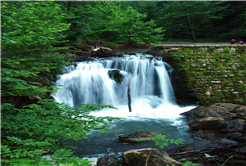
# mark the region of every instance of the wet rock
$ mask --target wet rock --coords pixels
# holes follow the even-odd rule
[[[130,138],[146,138],[151,137],[155,135],[156,135],[156,134],[148,132],[140,131],[142,132],[136,132],[126,135],[121,135],[119,136],[119,140],[122,142],[135,143],[139,143],[135,140]]]
[[[244,147],[239,147],[234,150],[237,152],[242,153],[246,153],[246,146],[242,146]]]
[[[233,120],[227,121],[227,129],[229,132],[233,132],[242,131],[244,130],[244,126],[245,120],[241,119],[237,119]]]
[[[108,73],[109,77],[119,83],[121,83],[124,77],[120,72],[120,70],[108,70]]]
[[[118,161],[118,160],[111,157],[103,157],[99,158],[97,162],[97,166],[108,166],[114,163],[117,163]]]
[[[218,103],[205,107],[203,106],[195,108],[188,112],[182,114],[186,116],[187,116],[188,123],[191,128],[197,129],[201,132],[200,133],[196,133],[204,136],[204,130],[203,133],[198,129],[205,130],[209,130],[208,129],[212,132],[216,131],[217,135],[221,137],[229,137],[237,138],[246,136],[244,132],[245,128],[246,106],[242,105],[226,103]]]
[[[206,153],[210,155],[217,155],[220,161],[224,161],[228,159],[228,156],[232,156],[234,157],[226,162],[231,166],[246,165],[246,162],[244,162],[246,159],[245,155],[246,151],[246,142],[245,144],[246,136],[245,128],[246,122],[246,106],[242,105],[226,103],[218,103],[208,106],[204,106],[198,107],[187,112],[183,113],[187,118],[189,126],[197,131],[192,135],[196,138],[200,138],[202,140],[197,141],[190,146],[199,151],[199,153]],[[173,157],[177,159],[181,157],[187,157],[185,156],[194,157],[193,154],[189,154],[188,152],[181,155],[179,154]]]
[[[223,118],[219,117],[205,117],[207,118],[203,118],[199,120],[196,123],[192,122],[195,124],[190,123],[189,126],[196,129],[215,129],[224,127],[226,124],[225,120]]]
[[[203,130],[199,129],[201,130],[197,131],[193,134],[191,135],[193,136],[197,139],[220,139],[221,137],[221,135],[215,130]]]
[[[109,163],[108,161],[108,157],[102,157],[98,159],[97,164],[98,165],[105,165]]]
[[[230,140],[226,138],[223,138],[219,140],[218,143],[219,145],[228,146],[235,146],[239,144],[235,141],[231,140]]]
[[[122,156],[124,162],[129,165],[140,166],[146,165],[145,164],[146,160],[150,152],[151,151],[150,157],[149,156],[148,162],[148,166],[152,166],[167,165],[167,164],[170,165],[181,166],[181,163],[171,158],[166,154],[162,155],[158,149],[153,149],[152,152],[150,147],[145,149],[142,149],[130,150],[126,152],[123,153]]]
[[[136,57],[136,53],[132,52],[127,52],[124,54],[131,55],[135,55]]]

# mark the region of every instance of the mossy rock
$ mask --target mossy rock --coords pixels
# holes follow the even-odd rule
[[[117,83],[121,83],[124,77],[120,72],[119,70],[108,70],[108,74],[110,78],[116,81]]]
[[[130,153],[126,154],[126,157],[131,160],[131,161],[136,163],[139,162],[146,162],[147,157],[143,156],[140,156],[134,153]],[[151,154],[148,160],[148,162],[152,161],[154,157],[155,156]],[[147,155],[148,157],[149,153],[150,152],[145,151],[140,152],[143,153]]]

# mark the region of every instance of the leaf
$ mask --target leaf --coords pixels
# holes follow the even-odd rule
[[[46,137],[46,139],[50,142],[55,142],[55,140],[54,139],[50,137]]]

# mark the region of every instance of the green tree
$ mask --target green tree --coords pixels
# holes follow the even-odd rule
[[[163,17],[159,20],[163,22],[163,26],[167,31],[167,33],[171,31],[172,32],[180,32],[181,30],[185,30],[189,32],[193,38],[193,42],[196,42],[196,34],[200,29],[200,33],[206,29],[213,29],[212,20],[221,19],[222,17],[218,15],[215,15],[215,13],[225,9],[229,6],[217,6],[222,2],[216,2],[194,1],[192,2],[170,2],[164,3],[164,6],[162,12]]]
[[[57,103],[53,99],[49,99],[51,93],[56,92],[50,79],[59,73],[63,73],[61,66],[67,65],[71,63],[71,55],[61,55],[53,52],[63,48],[53,46],[64,42],[64,37],[63,33],[70,25],[64,22],[62,11],[59,5],[52,2],[2,2],[2,36],[1,41],[2,45],[1,70],[1,143],[1,163],[4,165],[43,165],[41,166],[51,165],[68,164],[90,166],[90,162],[84,159],[76,159],[76,157],[71,157],[72,151],[67,149],[71,147],[64,142],[66,139],[82,139],[86,137],[88,131],[93,130],[105,131],[108,127],[107,122],[113,120],[117,119],[109,117],[104,118],[92,116],[88,113],[92,110],[97,110],[104,107],[115,108],[111,106],[95,105],[81,105],[78,107],[70,107],[66,105]],[[51,162],[41,158],[43,153],[54,153]]]
[[[52,2],[8,2],[4,1],[6,2],[2,2],[2,22],[1,26],[2,30],[2,37],[9,39],[10,40],[2,40],[2,56],[9,55],[7,56],[33,54],[39,54],[42,52],[50,52],[58,50],[58,48],[52,46],[54,45],[65,42],[64,37],[65,37],[62,32],[68,29],[69,25],[61,21],[64,16],[60,7]],[[14,45],[11,41],[15,41]]]
[[[120,2],[99,1],[97,2],[78,2],[78,7],[70,7],[70,14],[66,16],[67,23],[71,24],[70,28],[66,32],[69,40],[77,41],[86,40],[99,40],[108,41],[116,43],[122,43],[126,42],[130,43],[143,42],[147,43],[160,41],[162,38],[163,32],[162,28],[157,28],[153,20],[148,21],[144,21],[147,15],[145,14],[141,14],[131,7],[125,4]],[[63,10],[66,11],[67,9],[67,3],[59,2],[63,6]]]
[[[246,2],[240,1],[225,1],[218,4],[221,7],[225,6],[229,6],[226,9],[215,13],[217,15],[222,17],[222,19],[213,21],[213,24],[216,32],[215,37],[221,39],[228,39],[226,40],[230,41],[230,39],[234,38],[238,41],[241,40],[245,40],[246,32],[245,33],[246,12],[245,5],[246,7]]]
[[[146,22],[142,21],[145,17],[146,19],[146,14],[141,14],[136,11],[136,10],[129,6],[126,11],[119,11],[113,20],[113,25],[110,30],[113,31],[118,31],[119,33],[118,40],[123,43],[125,42],[130,43],[137,43],[141,42],[148,43],[154,43],[158,42],[162,40],[162,33],[165,31],[160,27],[161,28],[156,28],[156,26],[153,20],[149,21]]]

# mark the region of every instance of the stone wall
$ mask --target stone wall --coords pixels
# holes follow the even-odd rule
[[[221,102],[242,104],[246,105],[246,46],[242,45],[181,45],[177,46],[159,46],[151,47],[147,52],[151,54],[157,56],[161,56],[165,62],[169,63],[172,66],[178,71],[181,77],[181,82],[178,86],[184,87],[185,86],[189,88],[189,93],[193,92],[195,96],[199,98],[200,104],[209,104]]]

